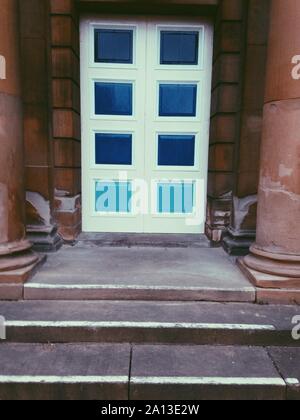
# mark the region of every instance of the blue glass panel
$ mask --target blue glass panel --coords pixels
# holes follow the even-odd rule
[[[191,135],[160,135],[158,140],[158,165],[165,166],[194,166],[195,158],[195,136]]]
[[[116,63],[133,64],[133,31],[127,30],[118,30],[103,29],[99,30],[95,30],[95,62],[102,63]]]
[[[173,116],[192,117],[196,116],[197,89],[197,85],[189,84],[160,84],[159,101],[159,116]]]
[[[95,82],[95,115],[132,115],[133,109],[133,101],[132,97],[133,93],[133,87],[131,83],[115,83]]]
[[[95,137],[95,148],[96,164],[109,165],[132,165],[132,135],[128,134],[111,134],[97,133]]]
[[[96,204],[95,208],[96,212],[115,213],[130,213],[131,209],[132,189],[131,182],[107,181],[97,181],[95,188],[95,200]]]
[[[198,65],[199,36],[199,32],[193,32],[161,31],[161,57],[160,64],[179,65]]]
[[[180,183],[162,183],[158,184],[158,213],[170,213],[189,214],[193,213],[194,203],[194,183],[190,182],[184,182]]]

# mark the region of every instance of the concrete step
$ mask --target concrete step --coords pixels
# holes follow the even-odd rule
[[[213,246],[212,242],[208,239],[206,235],[190,234],[149,234],[107,233],[81,233],[77,239],[80,246],[92,245],[98,247],[147,247],[154,248],[152,247],[165,248],[212,248]]]
[[[233,400],[285,400],[289,395],[289,384],[293,383],[295,391],[297,377],[282,377],[277,366],[270,355],[271,350],[254,347],[184,346],[118,345],[80,344],[57,344],[53,345],[0,343],[0,400],[127,400],[208,400],[212,399]],[[281,349],[287,356],[289,349]],[[299,362],[299,351],[295,360]]]
[[[269,348],[269,354],[277,368],[282,377],[284,378],[287,385],[287,399],[300,401],[300,348]]]
[[[90,300],[134,300],[179,301],[193,301],[216,302],[250,302],[254,303],[256,299],[255,290],[253,287],[230,288],[222,287],[197,286],[193,287],[189,286],[158,286],[113,284],[99,285],[82,283],[62,284],[58,282],[56,284],[50,283],[37,283],[31,282],[24,285],[24,299],[27,300]]]
[[[5,318],[7,341],[11,342],[44,343],[92,342],[101,343],[153,343],[212,345],[232,345],[281,346],[300,346],[300,342],[292,338],[293,318],[298,315],[298,307],[292,306],[262,306],[251,304],[231,304],[196,302],[150,302],[128,301],[79,302],[49,301],[21,301],[19,302],[0,302],[0,315]]]
[[[283,379],[274,364],[266,349],[259,348],[231,347],[183,346],[139,346],[133,348],[131,376],[130,383],[130,398],[134,400],[239,400],[282,400],[287,398],[287,383],[292,382],[296,383],[296,379],[289,378]],[[298,362],[300,359],[298,352]]]
[[[128,400],[128,392],[130,357],[130,345],[98,345],[92,344],[78,345],[74,344],[69,345],[8,344],[0,343],[0,400],[109,400],[113,398],[117,400]]]
[[[84,244],[80,244],[72,248],[65,247],[56,254],[48,256],[48,260],[35,277],[25,284],[23,294],[24,300],[135,300],[188,301],[241,302],[254,302],[256,298],[256,290],[247,280],[222,249],[188,248],[169,248],[147,247],[119,248],[101,247]]]

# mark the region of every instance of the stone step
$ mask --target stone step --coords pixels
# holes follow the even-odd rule
[[[96,300],[100,301],[105,300],[133,300],[179,301],[193,301],[216,302],[234,302],[238,303],[243,302],[255,302],[255,289],[252,287],[231,288],[221,287],[204,287],[165,286],[128,285],[120,284],[97,285],[87,284],[59,284],[45,283],[41,284],[32,282],[24,285],[24,300],[76,300],[91,301]]]
[[[269,354],[269,349],[253,347],[187,346],[148,346],[144,345],[133,347],[130,386],[130,399],[135,400],[258,400],[284,400],[290,395],[288,391],[290,384],[294,383],[294,391],[299,385],[299,378],[292,377],[284,378],[279,374],[278,368]],[[300,361],[300,352],[298,351],[296,360]],[[297,393],[292,395],[296,399]]]
[[[213,245],[206,235],[190,234],[145,234],[137,233],[139,234],[127,233],[81,233],[77,239],[79,246],[91,245],[103,248],[104,247],[144,247],[151,248],[155,247],[162,248],[211,248]]]
[[[272,348],[265,349],[256,347],[184,346],[123,345],[77,344],[22,344],[0,343],[0,400],[7,400],[149,400],[208,400],[212,399],[233,400],[283,400],[290,396],[295,399],[300,395],[296,393],[300,378],[280,376],[280,366],[275,363],[271,356]],[[274,349],[279,353],[283,351],[286,357],[290,349]],[[298,351],[294,356],[297,362],[300,355]],[[293,383],[293,395],[288,391]]]
[[[219,249],[185,248],[166,248],[148,247],[118,248],[90,246],[81,244],[73,248],[65,247],[55,255],[49,255],[46,263],[36,275],[24,287],[23,296],[25,300],[135,300],[188,301],[241,302],[256,302],[256,290],[248,281],[223,250]]]
[[[89,344],[79,345],[75,344],[59,345],[17,344],[0,343],[0,400],[110,400],[112,397],[117,400],[128,400],[128,392],[130,357],[130,345],[101,345]]]
[[[292,338],[293,318],[298,315],[299,309],[294,306],[260,306],[252,304],[231,304],[196,302],[155,302],[123,301],[86,302],[42,301],[21,301],[19,302],[0,302],[0,313],[5,319],[7,341],[11,342],[44,343],[93,342],[100,343],[153,343],[212,345],[251,345],[274,346],[300,346],[300,342]]]

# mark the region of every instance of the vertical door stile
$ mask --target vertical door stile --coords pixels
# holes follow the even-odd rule
[[[144,54],[145,67],[144,80],[144,88],[145,92],[144,99],[144,145],[143,168],[143,180],[148,188],[146,192],[147,196],[148,206],[150,205],[150,201],[149,194],[150,194],[149,183],[147,177],[147,155],[148,157],[147,148],[147,135],[148,131],[147,122],[149,117],[148,114],[148,107],[147,107],[149,92],[149,82],[148,53],[149,44],[148,28],[149,22],[147,17],[145,15],[144,20],[144,31],[145,35]],[[143,227],[142,232],[146,231],[145,230],[145,219],[146,215],[143,213],[142,222]]]

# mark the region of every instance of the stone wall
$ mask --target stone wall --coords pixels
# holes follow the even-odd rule
[[[220,0],[215,25],[214,54],[212,95],[211,128],[209,158],[208,203],[208,218],[206,228],[207,235],[215,242],[219,242],[230,221],[232,196],[234,184],[234,169],[235,149],[239,138],[241,103],[244,63],[247,7],[247,3],[243,0]]]
[[[53,118],[54,164],[55,218],[58,224],[60,233],[65,240],[72,242],[81,231],[81,212],[80,205],[81,183],[80,104],[79,37],[79,23],[74,0],[51,0],[51,47],[52,69],[52,96]]]
[[[246,48],[245,57],[245,68],[243,78],[243,88],[242,93],[240,129],[235,151],[234,182],[231,219],[228,235],[225,238],[223,244],[228,252],[238,255],[248,253],[250,245],[255,241],[257,213],[257,196],[259,177],[259,166],[262,131],[267,53],[267,44],[269,28],[270,8],[270,0],[249,0],[248,7]]]
[[[56,249],[61,243],[60,239],[56,233],[56,228],[53,218],[54,199],[53,158],[51,97],[50,80],[51,74],[50,41],[49,5],[48,0],[23,0],[19,2],[20,16],[22,92],[24,119],[25,170],[26,196],[26,215],[27,233],[29,237],[35,244],[36,248],[42,248],[47,250]]]
[[[225,239],[225,248],[230,252],[235,248],[237,252],[247,252],[251,243],[255,239],[257,194],[258,186],[260,145],[262,130],[262,118],[265,81],[265,70],[267,50],[267,40],[270,0],[221,0],[218,9],[215,27],[215,45],[214,54],[212,106],[208,192],[208,216],[206,232],[213,241],[218,242],[230,231],[230,236]]]
[[[100,12],[118,2],[96,2],[69,0],[21,0],[20,4],[22,20],[22,57],[25,115],[24,121],[26,154],[27,221],[29,234],[34,235],[43,230],[42,235],[48,235],[57,223],[61,236],[68,241],[73,241],[81,230],[81,176],[79,42],[79,12],[84,10]],[[256,221],[256,202],[261,126],[262,100],[264,81],[262,75],[265,63],[268,8],[269,0],[220,0],[216,9],[216,1],[212,1],[209,8],[202,11],[212,14],[216,12],[212,97],[211,128],[209,158],[208,204],[207,236],[218,243],[229,227],[232,232],[238,227],[254,234]],[[196,3],[204,3],[191,1],[188,7],[196,7]],[[130,1],[130,11],[138,2]],[[148,2],[153,6],[157,2]],[[182,14],[182,9],[176,10]]]

